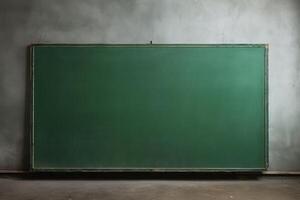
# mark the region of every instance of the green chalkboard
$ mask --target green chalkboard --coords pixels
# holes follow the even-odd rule
[[[63,170],[162,171],[197,171],[264,170],[267,166],[267,46],[258,44],[251,45],[91,45],[44,44],[31,46],[32,92],[32,143],[31,162],[33,170]]]

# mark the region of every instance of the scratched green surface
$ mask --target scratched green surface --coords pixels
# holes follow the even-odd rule
[[[266,167],[265,98],[265,47],[261,45],[213,46],[159,45],[155,46],[147,45],[122,45],[118,46],[100,45],[40,45],[32,47],[33,55],[32,61],[34,78],[33,97],[32,169],[44,169],[194,169],[204,170],[209,169],[262,169]]]

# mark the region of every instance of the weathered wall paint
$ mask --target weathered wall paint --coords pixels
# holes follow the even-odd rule
[[[269,99],[270,105],[269,118],[270,146],[269,144],[270,170],[300,171],[300,51],[300,0],[254,0],[250,1],[244,0],[151,0],[105,0],[54,0],[50,1],[42,0],[0,0],[0,7],[0,166],[1,170],[19,170],[24,169],[28,166],[29,142],[29,134],[26,130],[25,110],[26,100],[26,77],[27,63],[26,46],[32,43],[147,43],[151,40],[155,43],[269,43]]]

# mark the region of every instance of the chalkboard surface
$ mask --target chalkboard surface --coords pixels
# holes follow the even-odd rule
[[[31,46],[32,92],[32,145],[31,162],[33,170],[95,170],[172,171],[193,171],[262,170],[267,167],[267,82],[266,74],[267,68],[267,49],[265,45],[56,45],[45,44]]]

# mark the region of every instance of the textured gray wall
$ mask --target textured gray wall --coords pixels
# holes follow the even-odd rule
[[[16,170],[25,169],[28,165],[28,132],[26,132],[25,114],[26,74],[26,46],[32,43],[46,42],[53,43],[148,43],[151,39],[155,43],[270,43],[269,70],[270,91],[269,95],[270,107],[270,146],[270,170],[279,170],[300,171],[300,45],[300,0],[294,0],[162,0],[50,0],[0,0],[0,169]]]

